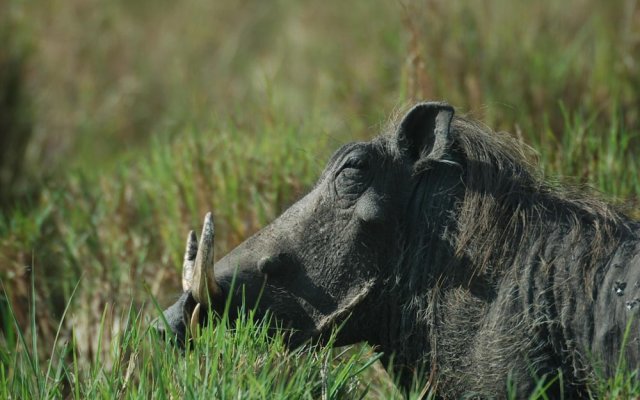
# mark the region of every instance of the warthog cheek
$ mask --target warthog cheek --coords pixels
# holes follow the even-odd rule
[[[367,193],[360,199],[358,201],[355,208],[355,213],[357,217],[361,220],[365,222],[372,222],[381,221],[383,218],[383,211],[380,205],[380,199],[377,199],[378,196],[372,193]]]

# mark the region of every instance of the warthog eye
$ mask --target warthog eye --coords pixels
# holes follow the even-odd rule
[[[339,171],[335,179],[335,184],[336,192],[340,198],[354,199],[361,195],[369,185],[371,177],[368,160],[362,156],[359,157],[353,156],[346,159],[342,167]]]

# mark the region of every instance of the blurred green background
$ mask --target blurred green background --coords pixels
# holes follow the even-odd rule
[[[592,186],[634,210],[640,193],[637,156],[640,145],[640,8],[636,0],[444,1],[341,1],[307,2],[288,0],[186,1],[4,0],[0,5],[0,275],[4,288],[0,295],[0,311],[7,324],[9,303],[25,333],[35,328],[43,349],[50,349],[65,306],[70,306],[60,334],[70,339],[72,326],[80,357],[90,357],[103,351],[122,326],[119,314],[131,304],[154,317],[151,294],[164,306],[178,294],[183,241],[189,229],[198,227],[205,212],[212,209],[217,222],[217,256],[223,254],[279,214],[314,182],[331,151],[347,141],[371,138],[381,131],[392,115],[421,99],[444,100],[497,130],[506,130],[534,148],[540,167],[548,174]],[[35,327],[28,324],[31,295],[37,300]],[[97,332],[104,317],[108,328],[101,345]],[[35,293],[31,293],[31,277],[35,277]],[[79,280],[78,290],[71,300],[71,292]]]

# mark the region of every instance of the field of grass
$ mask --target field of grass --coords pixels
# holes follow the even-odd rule
[[[184,236],[211,210],[215,213],[217,232],[216,254],[221,256],[280,213],[314,183],[331,152],[344,142],[376,136],[394,113],[421,99],[445,100],[497,130],[506,130],[534,149],[533,155],[547,175],[589,185],[638,215],[640,175],[640,6],[635,0],[497,1],[292,1],[134,1],[52,0],[44,3],[9,0],[0,3],[0,365],[0,398],[194,398],[206,394],[222,398],[360,398],[401,397],[369,348],[334,349],[330,346],[287,353],[278,338],[267,338],[264,327],[249,317],[232,330],[224,320],[205,334],[184,356],[147,330],[150,321],[178,296]],[[593,396],[617,398],[640,395],[635,375],[622,370],[614,382],[596,382]],[[417,382],[414,397],[423,389]]]

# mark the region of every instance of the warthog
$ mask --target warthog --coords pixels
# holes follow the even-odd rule
[[[632,317],[640,307],[640,254],[637,223],[597,197],[547,182],[527,162],[521,144],[505,135],[494,133],[473,120],[454,116],[454,109],[445,103],[416,104],[391,131],[372,140],[344,145],[331,158],[313,190],[271,223],[213,265],[213,222],[208,214],[199,245],[191,232],[187,244],[183,278],[184,294],[163,314],[178,341],[183,342],[189,327],[204,322],[203,308],[220,312],[228,297],[233,318],[244,293],[246,304],[255,304],[259,316],[267,310],[290,331],[289,342],[292,347],[320,338],[335,326],[343,325],[337,337],[338,346],[365,341],[384,353],[383,363],[392,369],[402,386],[409,387],[416,376],[425,380],[441,397],[504,397],[509,381],[520,398],[531,391],[540,379],[562,375],[555,388],[569,397],[581,396],[596,371],[606,377],[613,375],[621,351],[632,369],[639,365],[639,329]],[[628,323],[632,328],[624,339]]]

